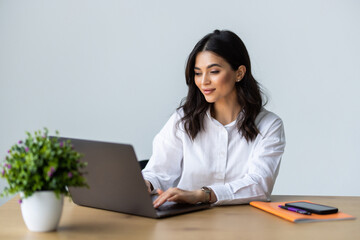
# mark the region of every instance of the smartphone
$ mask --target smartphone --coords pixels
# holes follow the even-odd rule
[[[294,202],[290,203],[286,203],[285,206],[291,207],[298,208],[305,210],[312,213],[319,214],[328,214],[337,213],[338,211],[338,209],[334,207],[323,205],[313,203],[303,202]]]

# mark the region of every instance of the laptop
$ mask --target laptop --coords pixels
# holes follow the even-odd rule
[[[211,204],[183,204],[171,202],[167,202],[155,210],[152,203],[158,196],[148,193],[135,152],[132,146],[128,144],[124,144],[87,140],[68,138],[60,138],[60,140],[71,140],[75,150],[83,155],[80,161],[87,162],[84,175],[90,188],[82,187],[69,187],[70,194],[74,203],[81,206],[89,207],[153,218],[162,218],[209,208]]]

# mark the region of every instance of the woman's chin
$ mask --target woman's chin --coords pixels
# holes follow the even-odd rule
[[[215,99],[211,97],[207,96],[205,96],[205,100],[209,103],[214,103],[215,101]]]

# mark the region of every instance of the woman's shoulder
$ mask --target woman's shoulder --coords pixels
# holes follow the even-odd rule
[[[283,125],[282,119],[276,114],[264,108],[262,108],[260,112],[256,118],[255,123],[257,126],[260,132],[264,132],[268,130],[270,128],[275,125]]]
[[[168,120],[168,122],[171,122],[173,124],[178,123],[183,118],[184,114],[184,112],[182,108],[179,108],[177,109],[173,112]]]
[[[161,131],[162,132],[176,132],[178,129],[180,125],[180,129],[181,127],[181,120],[184,115],[184,113],[182,109],[176,109],[171,115],[168,119],[164,126],[163,127]]]
[[[181,119],[184,115],[184,111],[182,107],[178,108],[177,108],[173,114],[174,115],[176,115],[176,117]]]
[[[281,120],[281,118],[276,114],[275,113],[268,110],[264,108],[263,107],[257,117],[257,120],[262,121],[260,120],[266,121],[277,120]]]

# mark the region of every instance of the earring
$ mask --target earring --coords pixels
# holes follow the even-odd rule
[[[242,79],[237,79],[236,82],[240,82],[241,80]]]

